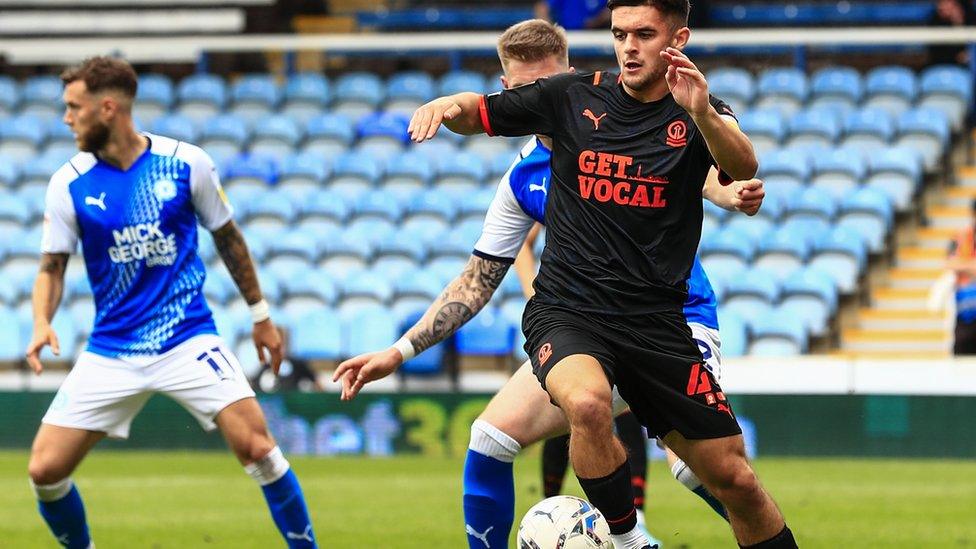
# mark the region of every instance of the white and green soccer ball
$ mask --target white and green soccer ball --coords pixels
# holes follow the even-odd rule
[[[539,502],[528,511],[520,523],[517,540],[519,549],[613,549],[609,527],[601,513],[590,503],[580,498],[569,496],[555,496]]]

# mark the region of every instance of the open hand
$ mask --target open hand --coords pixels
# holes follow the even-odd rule
[[[364,354],[354,357],[342,362],[336,369],[333,376],[333,382],[340,381],[342,385],[341,400],[351,400],[357,395],[366,383],[386,377],[395,371],[403,363],[403,357],[398,349],[390,348],[384,351]]]

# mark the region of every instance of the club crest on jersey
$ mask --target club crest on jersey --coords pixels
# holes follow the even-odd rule
[[[163,179],[155,182],[153,189],[154,194],[159,201],[164,202],[175,198],[177,193],[177,188],[175,182],[169,179]]]
[[[668,125],[666,142],[669,146],[677,148],[686,146],[687,142],[687,124],[682,120],[675,120]]]

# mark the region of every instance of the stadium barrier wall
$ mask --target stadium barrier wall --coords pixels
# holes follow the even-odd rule
[[[750,454],[761,456],[826,456],[976,458],[976,398],[959,396],[894,395],[733,395],[729,397],[744,429]],[[492,395],[467,393],[397,394],[365,393],[351,403],[340,402],[335,393],[287,393],[259,396],[274,435],[287,454],[333,456],[339,455],[382,456],[405,454],[462,458],[468,443],[470,426]],[[134,422],[129,441],[104,441],[101,446],[119,449],[174,449],[203,450],[224,448],[224,442],[218,433],[205,434],[191,416],[170,399],[155,395]],[[0,448],[28,449],[38,425],[54,394],[49,392],[0,392]]]

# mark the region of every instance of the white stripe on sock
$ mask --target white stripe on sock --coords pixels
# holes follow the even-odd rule
[[[519,443],[499,429],[487,422],[479,419],[472,424],[469,448],[486,456],[508,463],[513,462],[521,447]]]
[[[72,477],[67,477],[61,481],[48,485],[36,485],[31,478],[29,480],[30,484],[38,500],[44,502],[52,502],[57,501],[65,497],[70,491],[73,485]]]

